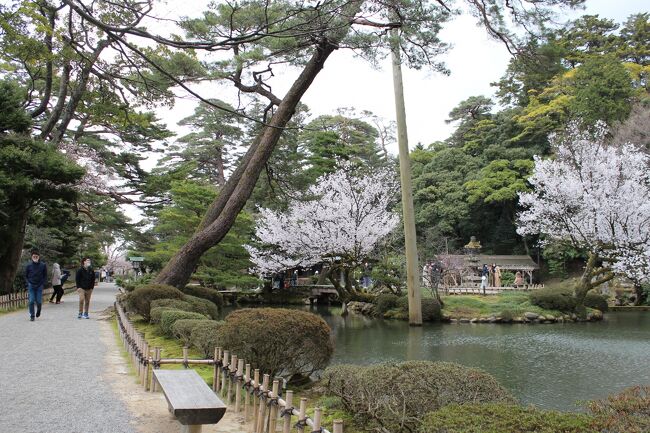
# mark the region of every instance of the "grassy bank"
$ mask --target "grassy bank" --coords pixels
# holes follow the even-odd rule
[[[495,295],[486,296],[474,295],[466,295],[446,296],[442,297],[443,305],[442,314],[446,317],[458,319],[465,318],[478,318],[501,317],[505,315],[509,315],[513,317],[521,317],[524,313],[529,312],[535,313],[544,316],[552,316],[556,317],[564,314],[557,310],[548,310],[532,304],[527,293],[523,292],[508,292]]]

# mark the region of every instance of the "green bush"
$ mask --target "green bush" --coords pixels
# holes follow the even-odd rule
[[[213,358],[215,348],[219,346],[219,336],[218,332],[224,322],[222,321],[207,320],[202,323],[196,325],[192,330],[190,336],[190,341],[192,346],[201,351],[206,358]]]
[[[396,307],[403,311],[408,312],[408,297],[406,296],[402,296],[404,297],[399,297],[396,303]]]
[[[568,312],[569,311],[574,311],[576,306],[576,302],[571,290],[562,288],[561,289],[547,288],[539,289],[531,292],[529,296],[530,301],[532,304],[548,310],[556,310]]]
[[[576,301],[573,295],[572,289],[568,288],[546,288],[531,292],[529,296],[531,303],[545,309],[564,311],[575,311],[576,305]],[[588,293],[583,304],[587,307],[594,308],[604,312],[608,311],[607,297],[594,293]]]
[[[594,415],[597,421],[597,425],[603,432],[612,433],[645,433],[650,432],[650,386],[637,386],[625,390],[618,394],[611,396],[604,400],[591,402],[588,406],[591,414]]]
[[[172,332],[173,336],[180,340],[184,346],[191,346],[191,339],[192,331],[200,324],[208,322],[212,322],[204,319],[180,319],[175,322],[172,327]]]
[[[501,318],[503,322],[512,322],[515,317],[516,317],[516,313],[511,310],[503,310],[499,315]]]
[[[376,297],[375,303],[376,305],[376,310],[379,314],[383,314],[393,308],[397,307],[397,302],[399,297],[393,294],[381,294]]]
[[[442,316],[440,303],[436,299],[426,298],[421,300],[422,312],[422,319],[429,322],[434,321],[439,321]]]
[[[198,313],[179,310],[166,310],[162,312],[160,320],[159,327],[162,333],[167,336],[173,336],[173,332],[172,328],[175,322],[182,319],[206,319],[206,316]]]
[[[150,317],[151,301],[158,299],[183,299],[184,293],[172,286],[153,284],[137,287],[136,289],[128,294],[127,299],[127,306],[129,310],[141,315],[145,321],[149,321]]]
[[[206,299],[201,298],[189,295],[187,295],[182,299],[191,305],[194,311],[202,314],[213,319],[219,319],[219,310],[217,306],[212,302]]]
[[[191,285],[187,285],[182,291],[188,295],[200,298],[209,300],[216,305],[219,309],[223,307],[224,302],[223,297],[217,290],[199,286]]]
[[[402,433],[416,431],[424,415],[450,404],[479,403],[514,403],[513,397],[490,375],[484,371],[446,362],[410,361],[399,363],[386,363],[366,366],[352,365],[338,365],[326,369],[323,380],[329,394],[339,397],[348,412],[355,414],[367,423],[375,424],[392,433]]]
[[[225,319],[224,325],[219,331],[219,339],[221,344],[243,359],[272,376],[281,376],[287,379],[300,375],[308,377],[313,373],[326,367],[330,360],[334,349],[329,326],[321,317],[308,312],[277,308],[259,308],[254,309],[243,309],[232,312]]]
[[[172,309],[174,310],[191,311],[195,311],[190,303],[177,299],[156,299],[151,302],[150,307],[150,323],[159,323],[163,311]]]
[[[610,309],[607,301],[607,297],[596,293],[588,293],[585,298],[584,305],[587,307],[593,308],[601,311],[602,312],[606,312]]]
[[[504,404],[468,404],[462,405],[454,404],[442,408],[425,416],[419,429],[419,433],[599,433],[597,429],[593,428],[593,419],[585,414],[567,413],[539,410],[532,407],[526,407]]]

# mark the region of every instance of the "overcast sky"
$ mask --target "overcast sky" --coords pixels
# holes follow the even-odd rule
[[[503,45],[488,38],[473,18],[465,15],[447,24],[442,34],[442,39],[454,45],[444,57],[446,63],[451,72],[450,76],[424,71],[404,70],[405,95],[410,148],[419,143],[427,144],[447,138],[453,129],[453,125],[446,124],[447,115],[459,102],[473,95],[492,95],[495,89],[489,84],[496,81],[504,74],[510,56]],[[382,69],[376,70],[360,59],[355,59],[350,52],[340,51],[333,54],[303,99],[314,115],[331,114],[341,107],[353,107],[359,110],[368,110],[387,119],[394,119],[394,104],[391,69],[389,60],[385,61]],[[598,14],[621,23],[631,14],[648,11],[647,2],[640,0],[587,0],[585,10],[574,13],[574,17],[586,14]],[[184,133],[175,123],[193,112],[197,101],[183,98],[178,100],[174,108],[159,110],[159,115],[171,129]],[[198,12],[206,2],[197,0],[170,1],[161,15],[170,18],[192,11]],[[279,93],[290,84],[295,75],[285,77],[280,76],[275,79],[274,90]],[[223,96],[222,89],[218,92],[207,92],[209,97]],[[396,144],[392,150],[396,153]]]

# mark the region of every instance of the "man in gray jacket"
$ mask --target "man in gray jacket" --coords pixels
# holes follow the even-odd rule
[[[25,269],[25,278],[28,290],[29,298],[29,307],[30,321],[34,321],[36,317],[40,317],[42,304],[42,295],[45,283],[47,282],[47,267],[45,263],[40,260],[40,255],[37,249],[32,249],[31,254],[31,260]],[[34,310],[34,304],[36,304],[36,313]]]

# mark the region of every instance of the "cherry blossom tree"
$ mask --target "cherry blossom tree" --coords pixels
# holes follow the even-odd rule
[[[544,160],[536,156],[534,174],[529,180],[534,191],[519,194],[520,204],[525,208],[518,216],[518,233],[522,235],[531,234],[541,234],[550,239],[567,240],[588,253],[588,259],[582,276],[573,289],[579,307],[583,306],[585,296],[590,290],[620,274],[627,276],[637,282],[648,281],[650,273],[650,192],[649,157],[636,146],[628,143],[616,146],[608,145],[606,139],[608,132],[604,124],[598,124],[590,131],[581,131],[577,124],[571,124],[563,136],[557,135],[550,139],[555,149],[555,158]]]
[[[395,174],[391,169],[381,169],[366,175],[355,174],[352,165],[346,165],[332,174],[322,176],[306,193],[307,200],[295,200],[290,203],[287,211],[275,211],[268,209],[260,209],[260,216],[255,230],[260,246],[247,246],[258,273],[267,274],[298,266],[308,266],[318,263],[325,263],[329,269],[328,278],[336,288],[342,299],[347,300],[355,291],[352,279],[353,271],[362,266],[378,242],[392,231],[399,222],[399,216],[390,210],[395,201],[397,186]],[[342,270],[345,283],[342,287],[338,276]]]

